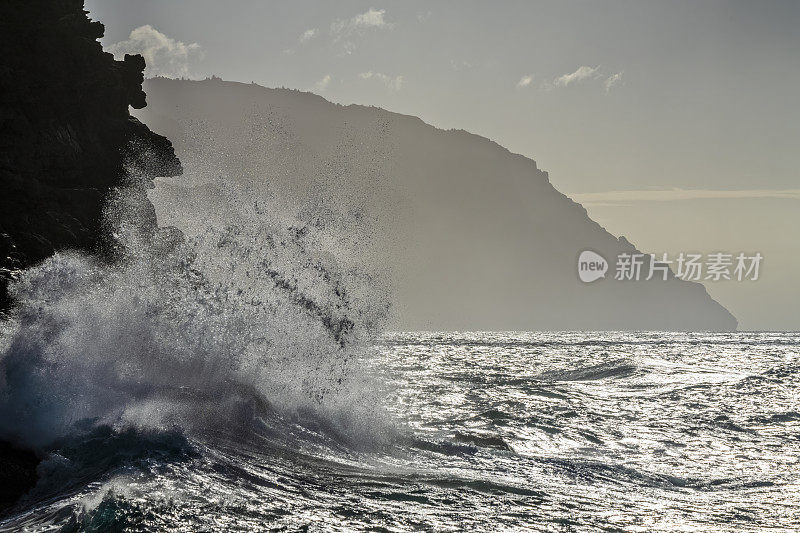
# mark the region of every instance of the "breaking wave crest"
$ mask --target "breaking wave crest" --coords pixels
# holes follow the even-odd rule
[[[42,449],[88,425],[120,428],[161,429],[201,432],[237,423],[265,410],[334,420],[342,433],[377,435],[383,414],[376,410],[370,381],[359,372],[361,358],[366,357],[386,315],[387,304],[376,278],[346,256],[347,248],[321,222],[305,223],[272,214],[255,204],[241,209],[235,223],[222,227],[208,227],[196,237],[188,238],[173,228],[153,229],[140,222],[131,191],[120,191],[108,209],[119,259],[111,264],[77,253],[60,253],[22,274],[11,289],[18,305],[0,337],[0,437]]]

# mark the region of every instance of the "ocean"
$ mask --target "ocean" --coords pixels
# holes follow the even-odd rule
[[[336,371],[326,366],[320,372],[286,365],[275,382],[287,381],[328,379],[306,403],[279,397],[284,392],[247,385],[208,391],[195,382],[171,390],[128,387],[123,410],[88,417],[57,432],[40,467],[40,484],[0,522],[0,531],[782,531],[800,530],[800,333],[529,332],[383,333]],[[64,428],[63,411],[50,405],[43,411]]]

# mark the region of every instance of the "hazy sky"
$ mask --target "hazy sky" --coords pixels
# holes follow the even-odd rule
[[[800,30],[800,2],[671,1],[667,2],[400,1],[349,1],[87,0],[87,9],[107,26],[104,46],[117,52],[140,51],[150,58],[151,74],[200,78],[213,74],[226,79],[313,91],[335,102],[370,104],[413,115],[442,128],[460,128],[491,138],[511,150],[535,159],[557,188],[584,203],[593,217],[616,235],[623,234],[645,252],[763,252],[764,276],[749,286],[738,283],[706,284],[710,292],[739,318],[742,329],[800,329],[800,287],[795,272],[800,256],[796,229],[800,224]]]

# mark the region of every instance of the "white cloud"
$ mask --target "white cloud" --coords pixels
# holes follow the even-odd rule
[[[386,21],[384,17],[386,10],[378,10],[371,8],[367,11],[357,15],[347,20],[336,20],[331,25],[331,34],[336,35],[346,35],[362,29],[367,29],[371,28],[380,29],[391,27],[391,24]]]
[[[432,15],[432,11],[428,11],[426,12],[421,12],[417,14],[417,18],[419,22],[426,22],[430,19]]]
[[[352,23],[356,26],[367,27],[387,27],[388,23],[384,20],[385,10],[375,10],[374,8],[370,8],[367,12],[357,15],[352,19]]]
[[[682,189],[670,189],[666,190],[622,190],[575,194],[569,195],[573,200],[586,206],[621,206],[641,202],[656,202],[719,199],[777,199],[800,200],[800,189],[766,189],[732,190]]]
[[[147,76],[183,77],[189,75],[190,65],[195,60],[202,59],[203,53],[200,45],[196,43],[187,44],[169,37],[149,25],[145,25],[134,29],[127,40],[113,44],[107,48],[115,57],[120,58],[126,54],[142,54],[147,64],[145,72]]]
[[[311,28],[313,29],[309,29],[302,33],[299,39],[300,43],[305,43],[309,41],[315,37],[319,31],[315,28]]]
[[[613,86],[621,81],[623,74],[624,73],[620,72],[612,75],[607,78],[604,83],[605,91],[608,93]]]
[[[359,74],[360,79],[376,79],[382,82],[388,89],[399,91],[402,87],[404,80],[403,76],[398,75],[393,77],[385,74],[370,71]]]
[[[326,74],[323,78],[316,82],[315,87],[316,90],[321,92],[325,90],[328,86],[330,84],[331,80],[332,79],[330,75]]]
[[[342,53],[346,55],[351,53],[356,49],[356,45],[351,38],[368,30],[375,30],[391,28],[393,25],[385,20],[385,16],[386,10],[370,9],[349,19],[338,19],[331,23],[330,32],[334,42],[338,42],[343,41],[342,48]]]
[[[598,74],[599,67],[580,66],[576,71],[557,77],[553,82],[555,86],[565,87],[571,84],[583,81],[590,78],[596,77]]]
[[[594,67],[584,65],[579,67],[573,72],[567,73],[542,83],[541,88],[545,90],[552,90],[558,87],[567,87],[571,85],[586,82],[590,82],[602,85],[607,93],[616,85],[622,81],[623,77],[623,72],[609,72],[600,66]]]
[[[524,76],[519,80],[517,84],[517,88],[523,88],[529,86],[533,80],[533,76],[532,74],[530,75],[526,75]]]

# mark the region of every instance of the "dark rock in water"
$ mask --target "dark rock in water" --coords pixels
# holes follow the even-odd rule
[[[32,488],[36,482],[36,468],[40,459],[32,452],[18,448],[8,443],[0,441],[0,517],[3,511],[9,507],[23,494]]]
[[[145,61],[140,55],[126,55],[122,62],[103,51],[98,39],[105,33],[103,24],[89,19],[82,0],[4,0],[0,4],[0,317],[12,306],[6,287],[17,271],[38,263],[62,248],[102,252],[101,223],[106,194],[115,187],[128,186],[142,191],[131,196],[144,204],[138,211],[155,229],[155,211],[143,192],[153,177],[179,175],[183,171],[170,142],[129,115],[129,106],[139,109],[146,105],[142,84]],[[35,484],[37,456],[0,441],[0,511],[14,502]]]
[[[104,25],[88,18],[82,0],[4,0],[0,5],[0,310],[7,310],[10,304],[6,288],[15,271],[35,264],[61,249],[96,250],[101,232],[100,225],[105,196],[109,189],[125,184],[126,167],[135,167],[135,177],[145,186],[151,177],[178,175],[182,170],[169,140],[152,132],[129,114],[129,106],[139,109],[145,106],[145,94],[142,89],[144,60],[140,55],[126,55],[123,61],[115,61],[112,55],[104,52],[98,40],[104,33]]]

